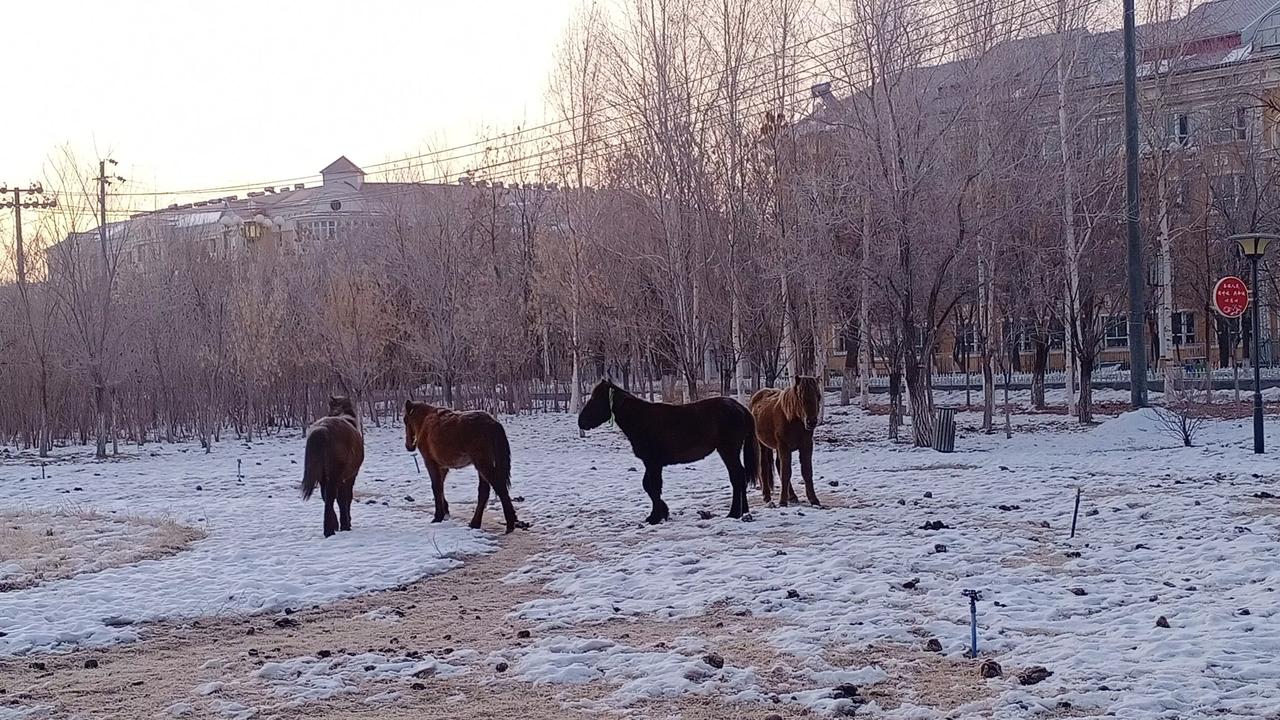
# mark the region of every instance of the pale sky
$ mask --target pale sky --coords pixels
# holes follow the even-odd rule
[[[0,136],[0,183],[24,185],[39,177],[49,155],[68,143],[85,160],[108,154],[120,162],[119,173],[130,181],[122,192],[215,187],[312,175],[342,154],[361,166],[473,140],[483,128],[499,132],[543,121],[545,90],[555,48],[578,0],[257,0],[169,0],[20,0],[6,3],[0,22],[0,47],[6,60],[4,116]]]

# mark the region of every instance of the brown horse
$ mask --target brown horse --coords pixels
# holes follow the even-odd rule
[[[602,380],[594,388],[590,398],[580,411],[577,421],[581,430],[590,430],[613,418],[630,442],[635,455],[646,466],[642,485],[652,501],[652,510],[645,522],[656,524],[669,518],[669,509],[661,498],[663,466],[696,462],[717,451],[728,470],[732,491],[730,518],[740,518],[748,514],[747,483],[756,476],[757,455],[754,425],[751,413],[737,401],[723,397],[706,399],[683,405],[648,402],[623,390],[607,380]]]
[[[304,474],[301,488],[303,499],[309,499],[318,484],[325,504],[324,519],[324,537],[333,536],[338,530],[351,531],[351,507],[354,483],[364,458],[364,444],[352,402],[348,397],[331,396],[329,400],[329,415],[316,421],[307,429],[304,462]],[[334,501],[338,503],[341,519],[334,512]]]
[[[750,400],[750,408],[755,420],[756,433],[760,449],[761,484],[765,501],[770,503],[772,494],[773,452],[777,452],[778,469],[780,477],[780,505],[798,501],[791,483],[791,453],[798,450],[801,470],[809,503],[815,506],[821,506],[813,486],[812,459],[814,430],[821,421],[823,402],[821,385],[816,377],[796,376],[792,386],[784,390],[765,388],[755,393]]]
[[[491,486],[502,504],[508,534],[517,527],[518,521],[509,493],[511,469],[511,451],[504,428],[493,416],[481,411],[460,412],[406,400],[404,419],[406,434],[406,450],[419,450],[430,477],[435,507],[433,523],[442,521],[448,513],[444,482],[449,470],[474,465],[479,476],[477,505],[469,527],[480,529]]]

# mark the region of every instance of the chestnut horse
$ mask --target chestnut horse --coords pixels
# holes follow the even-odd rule
[[[606,379],[596,385],[577,418],[581,430],[593,429],[612,419],[631,443],[634,455],[646,466],[642,485],[652,501],[652,510],[645,522],[656,524],[669,518],[669,510],[662,498],[662,468],[668,465],[691,463],[718,452],[728,471],[732,488],[732,499],[729,517],[740,518],[748,513],[747,482],[755,477],[757,458],[754,423],[750,411],[735,400],[723,397],[706,399],[683,405],[648,402],[623,390]]]
[[[511,470],[511,451],[504,428],[493,416],[481,411],[462,412],[406,400],[404,419],[406,435],[406,449],[411,452],[416,449],[421,455],[430,477],[435,507],[433,523],[441,522],[449,512],[445,493],[445,479],[448,471],[474,465],[479,476],[477,505],[469,527],[479,529],[492,487],[502,504],[508,534],[518,526],[517,516],[509,494]]]
[[[329,400],[329,415],[316,421],[307,429],[304,462],[304,474],[301,487],[303,499],[309,499],[318,485],[325,503],[324,520],[324,537],[333,536],[338,530],[351,531],[351,507],[355,480],[364,459],[364,444],[352,401],[346,397],[331,396]],[[339,506],[340,518],[334,512],[335,500]]]
[[[815,506],[821,506],[813,486],[812,467],[813,437],[815,429],[821,420],[823,404],[822,388],[817,377],[796,376],[793,385],[784,390],[768,388],[757,391],[750,400],[751,412],[755,420],[756,436],[759,442],[761,478],[764,500],[770,503],[772,494],[773,453],[777,452],[777,467],[780,477],[780,505],[798,501],[791,483],[791,453],[799,450],[800,466],[808,501]]]

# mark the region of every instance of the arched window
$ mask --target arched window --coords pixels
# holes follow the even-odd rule
[[[1253,40],[1254,49],[1260,49],[1280,47],[1280,13],[1274,13],[1259,21]]]

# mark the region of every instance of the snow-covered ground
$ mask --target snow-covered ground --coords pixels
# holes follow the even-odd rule
[[[405,451],[401,432],[371,432],[366,462],[357,486],[359,505],[352,509],[355,532],[341,533],[326,542],[322,535],[322,504],[318,498],[303,504],[299,494],[303,442],[298,433],[248,445],[225,444],[209,455],[194,447],[145,447],[136,455],[99,463],[91,460],[91,451],[61,452],[45,467],[12,462],[0,465],[5,491],[0,511],[92,511],[104,517],[163,516],[208,534],[184,552],[0,594],[0,654],[18,654],[83,645],[94,646],[135,639],[141,622],[303,607],[400,584],[458,566],[465,555],[488,552],[495,548],[490,534],[473,532],[461,524],[429,525],[430,516],[413,509],[429,497],[429,487],[416,474],[414,461]]]
[[[617,429],[606,426],[581,439],[571,416],[507,417],[519,513],[558,548],[534,557],[506,582],[544,587],[548,596],[511,607],[511,620],[535,628],[537,641],[499,653],[514,677],[537,685],[601,683],[611,690],[581,709],[619,709],[647,699],[712,694],[747,702],[771,700],[824,713],[842,713],[854,703],[830,690],[843,682],[869,688],[894,679],[872,650],[889,647],[924,654],[926,640],[937,639],[945,656],[960,661],[969,641],[967,589],[978,590],[979,651],[1003,664],[1006,676],[1039,664],[1054,674],[1026,687],[1010,677],[990,680],[990,696],[946,713],[906,697],[891,709],[865,704],[858,713],[897,718],[969,717],[1023,718],[1068,707],[1079,717],[1168,718],[1259,718],[1280,712],[1280,612],[1280,504],[1274,456],[1253,456],[1248,421],[1213,421],[1189,449],[1159,432],[1149,413],[1130,413],[1086,431],[1052,415],[1016,416],[1013,440],[961,431],[956,454],[946,455],[883,441],[885,418],[830,405],[815,459],[818,492],[828,508],[767,508],[751,493],[753,523],[728,520],[729,485],[718,459],[667,470],[664,491],[673,520],[654,528],[641,523],[649,508],[640,484],[641,469]],[[58,510],[71,501],[101,513],[164,514],[208,533],[177,554],[0,594],[0,653],[12,654],[133,640],[143,620],[307,606],[441,572],[495,548],[496,514],[477,532],[465,528],[476,483],[470,470],[453,473],[448,486],[454,518],[442,525],[428,525],[429,490],[394,429],[370,432],[367,461],[356,490],[371,494],[354,512],[355,532],[322,539],[319,503],[302,504],[296,492],[302,444],[297,435],[203,454],[193,448],[164,448],[106,464],[68,455],[48,467],[0,464],[8,492],[3,509]],[[784,679],[726,655],[721,669],[707,663],[708,639],[692,637],[666,648],[639,647],[592,633],[596,624],[709,615],[745,615],[771,621],[755,640],[793,659]],[[354,662],[300,657],[257,677],[293,699],[309,702],[359,683]],[[420,666],[395,658],[360,659],[397,677]],[[1069,538],[1076,488],[1082,492],[1077,536]],[[1280,421],[1271,417],[1267,442],[1280,453]],[[383,688],[378,701],[395,702],[395,689]]]

